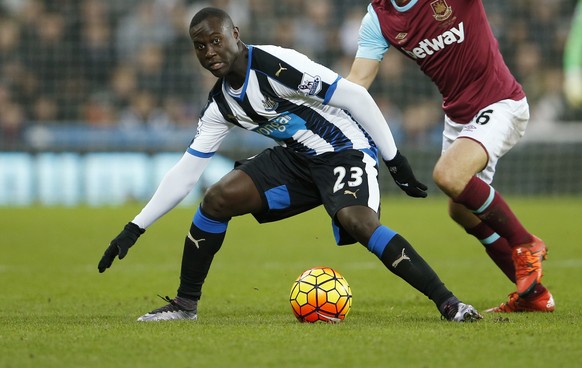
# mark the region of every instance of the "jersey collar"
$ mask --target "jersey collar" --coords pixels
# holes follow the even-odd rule
[[[392,4],[397,11],[402,12],[406,11],[413,7],[418,1],[419,0],[411,0],[410,2],[403,6],[400,6],[396,4],[395,0],[390,0]]]
[[[240,90],[240,94],[233,94],[230,92],[231,90],[225,79],[223,79],[224,89],[228,94],[236,100],[241,101],[243,101],[245,96],[247,87],[248,85],[251,68],[252,58],[253,46],[249,44],[248,49],[248,60],[245,80],[243,85]]]

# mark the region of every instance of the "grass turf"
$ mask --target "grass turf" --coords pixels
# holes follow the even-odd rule
[[[225,242],[214,263],[206,283],[197,322],[137,323],[136,317],[164,304],[155,294],[174,296],[177,287],[183,239],[194,210],[178,208],[152,226],[123,261],[116,260],[106,273],[99,275],[96,265],[107,244],[136,213],[140,206],[117,208],[0,208],[1,230],[0,283],[2,298],[0,305],[0,367],[211,367],[289,367],[337,365],[360,367],[514,367],[576,367],[582,359],[582,285],[582,250],[579,245],[582,198],[511,198],[510,203],[525,225],[549,244],[549,260],[544,263],[544,283],[553,293],[558,307],[554,314],[523,314],[487,315],[479,323],[459,324],[441,321],[433,303],[388,271],[360,245],[335,247],[328,217],[321,208],[278,223],[259,225],[249,216],[232,219]],[[384,200],[382,222],[405,236],[460,298],[482,310],[499,304],[513,288],[488,258],[480,246],[447,218],[444,198],[420,200],[398,197]],[[301,324],[294,319],[287,300],[292,281],[306,268],[322,264],[336,268],[350,283],[354,298],[351,312],[342,324]]]

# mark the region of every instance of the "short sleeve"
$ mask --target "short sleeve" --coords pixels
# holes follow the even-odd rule
[[[358,47],[356,58],[363,58],[381,61],[388,50],[390,45],[387,40],[383,37],[379,21],[376,13],[371,4],[368,7],[368,13],[363,17],[359,32]]]

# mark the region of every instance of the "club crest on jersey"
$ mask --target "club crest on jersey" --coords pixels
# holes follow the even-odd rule
[[[313,96],[320,92],[322,87],[321,84],[321,76],[312,76],[304,72],[301,82],[298,87],[299,91],[306,95]]]
[[[266,111],[272,111],[276,110],[279,105],[278,102],[277,102],[273,100],[268,96],[263,100],[262,101],[263,105]]]
[[[433,17],[438,21],[443,21],[447,19],[451,16],[452,12],[452,8],[447,4],[446,0],[436,0],[430,3],[430,4],[433,11]]]

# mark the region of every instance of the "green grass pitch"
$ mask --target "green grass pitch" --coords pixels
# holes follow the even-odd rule
[[[360,245],[338,247],[334,244],[329,218],[321,208],[285,221],[259,226],[250,215],[231,220],[226,241],[214,261],[199,307],[199,322],[137,323],[136,317],[164,304],[155,294],[174,296],[178,283],[183,240],[195,209],[178,208],[152,226],[122,261],[116,260],[111,269],[99,275],[96,265],[107,244],[140,209],[140,205],[117,208],[0,208],[0,367],[333,367],[579,367],[582,360],[582,229],[582,198],[509,198],[510,203],[526,227],[545,240],[549,247],[549,259],[544,264],[544,283],[552,291],[557,305],[555,314],[486,315],[479,323],[461,324],[442,321],[433,303],[384,268],[377,259]],[[443,281],[463,300],[482,310],[502,303],[514,286],[497,270],[480,245],[447,218],[444,197],[422,200],[386,195],[382,209],[382,222],[405,236],[438,273]],[[334,267],[349,281],[353,294],[353,309],[341,324],[303,324],[296,321],[287,302],[291,284],[304,269],[319,265]]]

